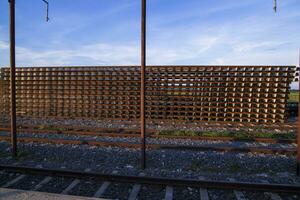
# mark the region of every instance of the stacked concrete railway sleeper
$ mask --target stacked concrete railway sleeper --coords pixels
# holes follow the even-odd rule
[[[285,106],[289,91],[288,86],[295,76],[296,66],[146,66],[146,115],[147,119],[168,120],[217,121],[230,121],[264,123],[283,123],[286,118]],[[139,119],[139,90],[140,83],[139,66],[87,66],[85,67],[17,67],[16,72],[16,80],[17,110],[20,114],[30,116],[47,116],[114,118]],[[3,98],[2,109],[3,113],[9,114],[9,83],[10,71],[8,67],[0,70],[2,81]]]

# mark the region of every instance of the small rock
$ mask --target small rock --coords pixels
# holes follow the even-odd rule
[[[258,174],[255,176],[263,177],[267,177],[269,176],[265,173],[260,173],[262,174]]]
[[[135,168],[131,165],[127,165],[124,167],[132,169],[133,168]]]

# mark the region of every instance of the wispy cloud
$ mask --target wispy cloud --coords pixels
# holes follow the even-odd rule
[[[82,47],[74,49],[51,50],[41,51],[37,51],[27,48],[17,47],[17,60],[20,61],[19,65],[41,66],[60,65],[126,65],[137,64],[138,52],[137,46],[131,45],[113,45],[109,44],[99,43],[100,44],[87,45],[83,45]]]
[[[254,42],[246,41],[248,42],[233,44],[232,48],[234,53],[252,52],[254,51],[261,50],[265,51],[274,50],[281,47],[289,44],[290,43],[282,42],[274,42],[270,41],[258,42]]]
[[[148,59],[149,64],[157,65],[164,64],[182,64],[188,60],[197,60],[201,55],[205,54],[216,46],[220,37],[218,36],[199,35],[199,36],[187,38],[181,38],[185,41],[185,45],[175,40],[175,41],[168,43],[153,45],[149,48]]]
[[[221,56],[212,61],[210,64],[227,65],[250,65],[262,65],[297,65],[297,52],[293,53],[289,51],[279,51],[275,52],[268,52],[270,53],[264,52],[265,53],[256,52],[240,54],[232,54]]]
[[[248,11],[248,6],[262,5],[260,0],[246,1],[218,1],[206,1],[207,7],[192,7],[199,2],[195,0],[188,4],[190,9],[183,10],[179,13],[171,11],[167,12],[155,11],[155,16],[149,19],[147,58],[148,64],[255,64],[297,64],[297,53],[300,42],[298,35],[299,28],[294,26],[300,15],[292,6],[298,1],[290,0],[279,5],[281,9],[276,16],[272,11],[272,5],[267,4],[270,8],[269,12],[261,11],[257,7],[257,14],[249,12],[249,16],[243,14]],[[139,37],[133,38],[126,34],[124,41],[113,41],[114,38],[123,38],[123,31],[139,28],[139,21],[135,22],[129,20],[127,24],[122,18],[122,23],[118,23],[117,19],[112,19],[115,14],[137,5],[131,1],[123,1],[127,4],[117,6],[113,9],[105,12],[91,14],[91,18],[86,12],[83,16],[77,14],[64,16],[63,12],[56,16],[55,23],[47,25],[49,32],[48,39],[35,37],[32,31],[27,32],[23,38],[32,38],[29,43],[17,43],[17,65],[116,65],[139,64],[140,58]],[[8,43],[3,41],[0,43],[1,55],[0,59],[1,65],[8,65]],[[105,22],[109,18],[112,22],[105,24],[109,27],[96,26],[93,24]],[[92,24],[94,35],[90,32],[80,32],[88,29]],[[158,6],[163,2],[158,0],[149,3]],[[201,21],[202,17],[206,17],[210,19]],[[21,30],[18,35],[23,35]],[[105,33],[100,31],[107,29]],[[108,26],[115,23],[115,26]],[[43,24],[41,28],[46,28]],[[226,21],[223,17],[227,17]]]
[[[1,50],[5,50],[9,48],[9,44],[3,41],[0,41],[0,48]]]
[[[178,8],[182,8],[179,13],[177,9],[175,12],[168,8],[163,12],[158,15],[152,15],[153,19],[150,20],[154,25],[159,26],[163,26],[174,25],[176,22],[178,26],[182,23],[187,23],[191,21],[200,20],[204,17],[208,17],[214,15],[219,14],[223,12],[230,11],[237,9],[247,8],[251,5],[255,5],[260,0],[240,1],[238,2],[234,0],[226,0],[226,3],[222,2],[222,0],[214,1],[192,1],[186,4],[177,0],[177,4],[180,2],[181,6]],[[157,1],[156,3],[162,3]],[[177,8],[179,7],[174,7]]]

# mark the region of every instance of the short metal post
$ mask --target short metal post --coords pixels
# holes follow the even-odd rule
[[[15,158],[17,157],[17,145],[16,124],[16,96],[15,75],[15,0],[9,0],[9,6],[10,10],[9,14],[10,14],[9,20],[10,26],[10,90],[11,110],[11,133],[12,153],[12,157]]]
[[[146,0],[141,0],[142,7],[141,18],[141,81],[140,102],[140,110],[141,130],[141,168],[145,170],[146,164],[146,136],[145,132],[146,132],[145,111],[145,77],[146,57]]]

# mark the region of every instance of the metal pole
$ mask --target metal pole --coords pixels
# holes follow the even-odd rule
[[[9,22],[10,24],[10,89],[11,109],[11,133],[12,153],[12,157],[15,158],[17,157],[17,145],[16,124],[16,96],[15,75],[15,0],[9,0],[10,14]]]
[[[299,96],[298,97],[298,119],[297,132],[298,130],[297,139],[297,176],[300,176],[300,70],[299,68],[298,74],[299,72],[298,81],[299,85],[298,92]],[[300,68],[300,49],[299,52],[299,65],[298,67]]]
[[[146,56],[146,0],[141,0],[142,7],[141,20],[141,79],[140,104],[140,108],[141,132],[141,168],[145,170],[146,164],[146,137],[145,130],[146,132],[145,112],[145,76]]]

